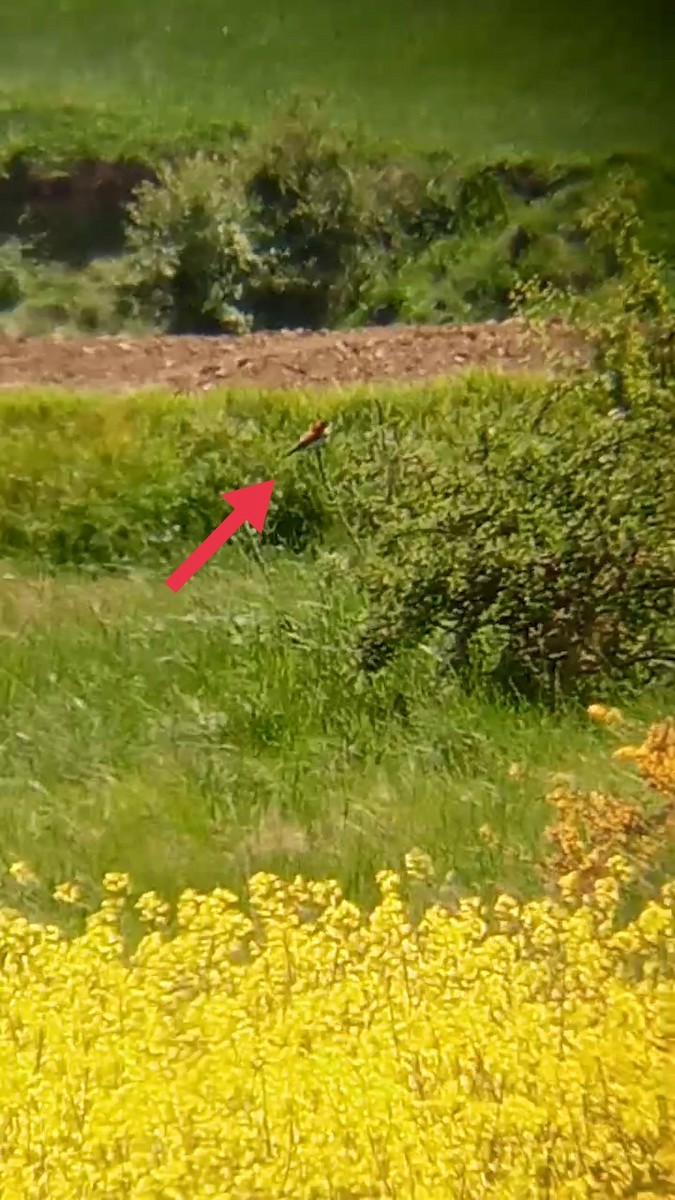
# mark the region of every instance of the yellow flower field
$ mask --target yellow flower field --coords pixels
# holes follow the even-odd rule
[[[587,904],[547,900],[522,905],[505,895],[487,912],[477,900],[462,901],[456,912],[430,905],[416,929],[408,923],[396,874],[380,873],[381,902],[369,916],[345,901],[334,882],[284,882],[263,874],[250,880],[250,916],[227,890],[180,896],[172,937],[153,927],[128,957],[118,928],[127,885],[124,875],[107,877],[108,896],[82,936],[69,940],[53,927],[34,925],[6,910],[1,923],[0,1056],[3,1200],[108,1198],[297,1197],[530,1197],[625,1196],[662,1188],[669,1171],[667,1063],[672,1044],[675,886],[668,885],[623,932],[612,929],[623,863],[616,860]],[[167,920],[161,901],[150,895],[140,903],[147,921]]]
[[[133,949],[122,933],[132,882],[121,872],[105,876],[103,903],[75,938],[7,909],[0,911],[0,1050],[1,1200],[83,1200],[92,1197],[173,1200],[266,1197],[348,1200],[393,1197],[421,1200],[657,1196],[675,1192],[674,1116],[675,1110],[675,882],[660,887],[627,925],[618,918],[623,886],[635,875],[627,856],[614,853],[581,895],[572,875],[560,878],[555,894],[525,903],[503,893],[492,902],[433,900],[433,863],[419,850],[406,858],[406,879],[388,870],[379,874],[380,902],[370,914],[349,903],[335,882],[253,875],[245,904],[227,890],[182,893],[174,910],[153,892],[134,904],[147,932]],[[631,754],[648,782],[671,796],[672,723],[665,723]],[[407,892],[428,886],[430,898],[419,920],[411,922]],[[79,887],[62,883],[53,894],[66,905],[81,902]],[[36,882],[27,863],[13,863],[9,870],[21,887]]]

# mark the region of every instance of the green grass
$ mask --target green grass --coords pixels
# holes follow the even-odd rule
[[[0,554],[56,566],[76,563],[88,569],[166,564],[181,558],[224,517],[221,493],[269,477],[276,481],[265,532],[268,543],[301,547],[321,539],[345,542],[345,520],[368,535],[372,507],[381,502],[391,452],[422,439],[447,458],[489,413],[500,419],[516,405],[526,405],[544,383],[541,379],[476,371],[455,379],[421,387],[362,387],[324,392],[260,392],[255,389],[213,392],[197,397],[145,394],[114,398],[38,392],[0,393]],[[314,462],[285,457],[283,452],[319,413],[334,420],[334,438],[326,460],[330,490],[325,487]]]
[[[338,875],[353,896],[369,899],[374,873],[384,864],[397,865],[415,843],[430,852],[442,870],[454,869],[463,887],[507,886],[527,892],[537,883],[528,861],[541,858],[540,833],[550,816],[544,798],[554,775],[567,774],[580,786],[631,789],[630,771],[609,759],[617,741],[576,709],[552,715],[530,706],[517,710],[465,695],[450,681],[440,684],[427,655],[411,655],[374,683],[365,684],[354,670],[351,651],[353,627],[361,607],[343,560],[322,564],[287,557],[257,568],[234,545],[175,597],[155,574],[94,581],[70,576],[46,579],[4,568],[0,614],[2,657],[0,672],[0,839],[4,860],[27,859],[49,885],[72,876],[94,886],[107,869],[130,869],[136,884],[172,895],[183,886],[238,885],[253,870]],[[626,712],[641,722],[662,716],[669,699],[662,693],[632,699]],[[477,833],[487,821],[504,840],[506,851],[488,851]],[[0,897],[12,901],[15,886],[6,881]],[[512,763],[523,764],[522,779],[508,776]]]
[[[639,10],[625,0],[568,6],[536,5],[518,0],[426,0],[413,8],[403,0],[374,0],[366,6],[353,0],[318,4],[300,0],[260,0],[253,6],[238,0],[197,0],[191,7],[182,0],[123,0],[112,6],[95,6],[88,0],[24,0],[3,14],[3,62],[0,78],[5,143],[57,150],[98,147],[98,153],[129,152],[159,143],[208,142],[233,121],[259,123],[279,100],[296,90],[327,95],[330,114],[341,123],[363,122],[374,134],[420,148],[436,146],[465,160],[522,153],[549,156],[672,151],[671,104],[672,91],[665,12],[657,0]]]
[[[582,787],[636,789],[630,770],[610,758],[617,736],[593,726],[578,706],[550,714],[534,705],[504,705],[462,692],[425,651],[408,652],[383,674],[365,678],[357,669],[354,634],[365,607],[355,571],[370,545],[367,522],[357,527],[357,546],[347,538],[342,518],[354,519],[382,486],[390,436],[452,460],[479,420],[504,419],[546,383],[474,374],[430,387],[349,390],[321,396],[321,410],[335,417],[336,436],[326,458],[329,495],[312,460],[279,456],[318,408],[313,393],[222,392],[199,398],[154,396],[118,398],[5,392],[0,399],[0,821],[2,860],[27,859],[49,886],[74,875],[94,886],[106,869],[131,870],[137,885],[173,895],[180,887],[238,883],[255,869],[337,875],[359,899],[370,899],[374,872],[418,844],[467,888],[500,885],[528,892],[538,885],[532,862],[540,858],[551,778],[562,773]],[[273,475],[277,481],[271,538],[261,541],[244,530],[176,596],[163,585],[168,574],[225,513],[218,492]],[[601,697],[624,704],[635,734],[673,708],[673,692],[663,688],[636,695]],[[300,554],[285,549],[280,534],[297,520],[307,522],[310,542]],[[501,851],[488,850],[477,831],[488,822],[504,840]],[[185,527],[173,534],[165,512],[177,492]],[[0,899],[15,904],[18,887],[5,879]],[[124,555],[105,533],[127,529]],[[10,550],[17,529],[25,534],[20,550]],[[34,909],[46,915],[44,896],[35,894]]]

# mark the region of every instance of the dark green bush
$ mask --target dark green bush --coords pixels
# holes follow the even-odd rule
[[[0,245],[0,311],[11,309],[19,302],[22,293],[21,278],[23,266],[23,257],[21,245],[17,239],[11,238]]]
[[[158,183],[143,183],[129,213],[128,244],[129,248],[128,277],[119,293],[121,306],[175,333],[243,332],[253,324],[255,291],[265,276],[268,267],[256,244],[256,229],[240,176],[233,165],[201,156],[163,168]]]
[[[351,310],[357,292],[364,255],[376,232],[375,219],[363,169],[349,141],[301,111],[285,122],[265,140],[246,148],[240,164],[248,204],[256,225],[255,242],[266,264],[266,272],[255,292],[255,324],[262,328],[302,327],[319,329],[333,324]]]
[[[671,471],[675,456],[675,389],[654,361],[651,332],[643,327],[645,310],[651,310],[663,340],[674,325],[657,272],[635,242],[634,216],[608,206],[587,219],[590,234],[611,241],[625,278],[605,319],[586,324],[598,347],[597,364],[582,375],[572,374],[550,386],[541,399],[490,423],[479,420],[451,472],[439,462],[423,462],[415,451],[400,465],[398,498],[381,533],[378,558],[366,573],[372,609],[361,642],[362,663],[368,669],[379,669],[403,646],[433,640],[448,666],[470,678],[509,691],[554,701],[560,694],[597,689],[597,680],[656,674],[675,666],[675,488]],[[621,378],[624,407],[611,409],[608,369]]]
[[[297,114],[262,138],[233,149],[227,162],[200,157],[164,169],[158,182],[143,184],[129,214],[129,277],[120,302],[175,332],[211,332],[292,327],[324,327],[338,322],[353,305],[365,251],[375,233],[371,199],[347,139]]]
[[[588,198],[603,191],[602,181],[548,181],[553,193],[546,194],[544,177],[532,183],[530,193],[516,175],[514,183],[528,199],[507,192],[498,167],[490,167],[458,179],[448,172],[431,182],[443,192],[445,208],[439,206],[439,225],[428,224],[423,237],[407,209],[400,210],[399,240],[391,236],[386,251],[372,255],[351,320],[352,325],[372,322],[441,323],[507,318],[513,313],[513,293],[521,283],[536,283],[537,288],[569,288],[583,295],[598,289],[616,270],[615,259],[610,260],[595,246],[583,223]]]
[[[0,245],[0,325],[10,332],[30,336],[47,334],[55,330],[114,333],[119,331],[123,324],[118,302],[118,288],[125,276],[125,263],[119,258],[94,259],[83,268],[75,269],[40,257],[35,243],[12,238]]]
[[[588,196],[602,190],[605,173],[501,163],[459,170],[447,155],[397,159],[336,131],[311,107],[295,106],[263,134],[229,146],[221,158],[196,157],[164,168],[157,183],[143,183],[129,211],[127,278],[119,290],[121,311],[177,332],[211,332],[292,327],[315,328],[388,321],[433,322],[503,318],[510,313],[510,293],[521,278],[588,291],[616,272],[615,258],[591,250],[589,234],[579,219]]]
[[[584,439],[535,410],[497,432],[492,446],[488,430],[450,479],[438,471],[435,490],[407,522],[391,526],[382,537],[380,562],[370,573],[371,614],[361,647],[365,667],[381,667],[402,645],[418,643],[440,630],[447,663],[467,675],[528,695],[535,693],[550,698],[563,691],[572,691],[598,676],[623,677],[636,667],[654,669],[665,659],[675,617],[675,562],[672,543],[673,509],[667,454],[675,451],[675,429],[647,414],[623,425],[599,416]],[[409,481],[416,476],[411,462],[406,469]],[[527,432],[539,417],[538,433]]]

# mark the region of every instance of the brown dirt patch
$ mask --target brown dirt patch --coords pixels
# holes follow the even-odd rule
[[[300,332],[264,333],[234,337],[76,337],[16,338],[0,335],[0,387],[55,386],[68,389],[119,392],[155,388],[184,392],[204,391],[214,387],[251,385],[260,388],[302,388],[388,381],[409,382],[444,377],[470,367],[517,371],[545,370],[550,357],[535,334],[516,320],[499,323],[435,327],[394,326],[348,332]],[[575,336],[557,324],[551,327],[551,346],[579,361],[584,355]]]

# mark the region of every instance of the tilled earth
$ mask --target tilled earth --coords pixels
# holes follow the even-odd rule
[[[18,338],[0,335],[0,387],[45,386],[115,392],[157,388],[183,393],[207,390],[214,387],[250,385],[260,388],[316,387],[385,381],[413,381],[443,377],[468,367],[496,368],[506,371],[545,370],[554,350],[579,361],[584,355],[577,340],[559,324],[551,326],[547,347],[519,321],[436,327],[393,326],[348,332],[302,332],[261,333],[236,337],[152,336],[140,338],[96,336]]]

